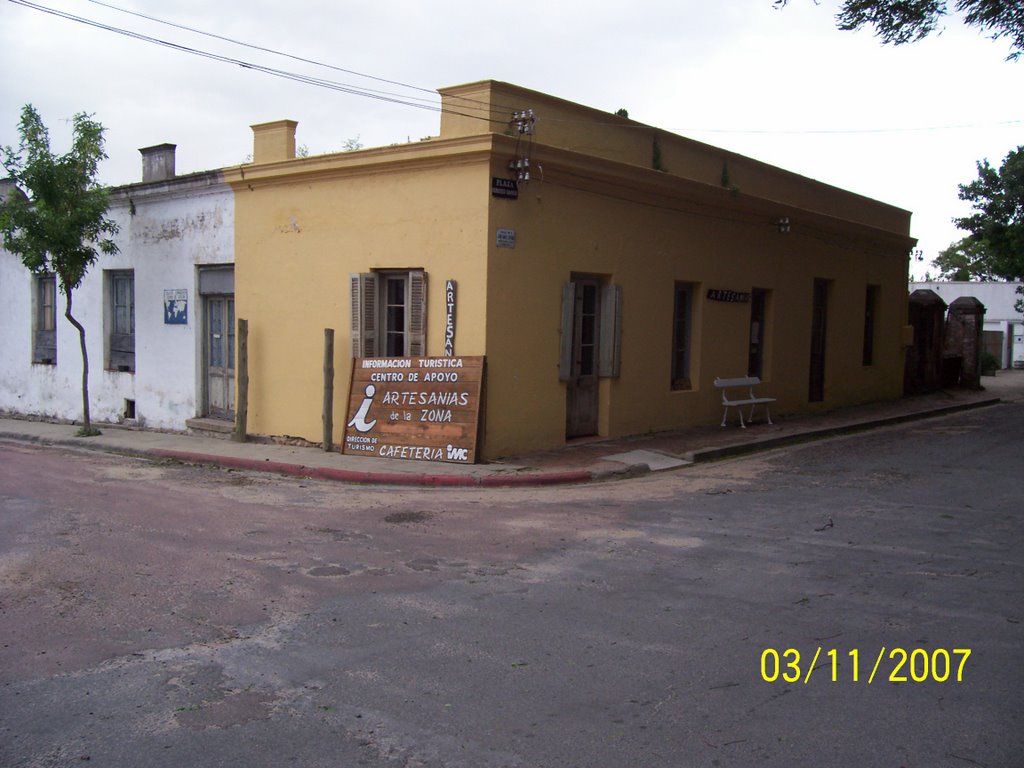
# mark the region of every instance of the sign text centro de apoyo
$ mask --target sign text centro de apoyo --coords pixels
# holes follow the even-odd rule
[[[465,357],[358,358],[353,361],[348,417],[343,448],[343,454],[475,464],[484,362],[484,356]]]

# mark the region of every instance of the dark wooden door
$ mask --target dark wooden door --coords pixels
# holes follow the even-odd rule
[[[600,291],[597,279],[582,278],[574,281],[576,286],[573,313],[572,359],[571,374],[567,383],[566,436],[570,438],[594,435],[598,433],[599,389],[598,385],[599,311]]]
[[[827,331],[828,280],[815,279],[814,286],[812,308],[812,318],[809,383],[809,401],[814,402],[822,401],[824,397],[826,341]]]
[[[766,302],[766,290],[754,288],[751,294],[751,310],[748,359],[748,376],[762,378],[763,374],[764,344],[765,340]]]

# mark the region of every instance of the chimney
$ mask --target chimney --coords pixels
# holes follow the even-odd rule
[[[139,149],[143,160],[143,183],[166,181],[175,177],[175,156],[176,144],[165,143],[160,145]]]
[[[258,164],[284,161],[294,159],[296,154],[295,134],[298,122],[291,120],[281,120],[251,126],[254,140],[253,149],[253,163]]]
[[[27,197],[18,185],[14,178],[4,178],[0,180],[0,204],[5,202],[10,198],[19,197],[27,201]]]

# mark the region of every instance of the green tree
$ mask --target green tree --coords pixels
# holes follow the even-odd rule
[[[55,273],[61,291],[66,297],[65,318],[79,333],[83,367],[82,382],[83,416],[80,435],[99,434],[91,425],[88,389],[88,361],[85,327],[72,315],[73,291],[80,286],[89,268],[97,261],[99,253],[114,254],[119,250],[111,238],[117,231],[117,225],[106,218],[108,191],[96,182],[99,162],[105,158],[103,126],[84,113],[74,115],[72,148],[64,155],[55,155],[50,148],[49,134],[38,113],[30,104],[22,108],[19,126],[20,143],[16,149],[8,146],[2,149],[2,165],[21,193],[10,194],[0,204],[0,231],[5,249],[19,256],[26,267],[36,274]]]
[[[996,40],[1007,36],[1011,41],[1011,51],[1007,58],[1016,61],[1024,50],[1024,7],[1018,0],[907,0],[844,0],[836,17],[838,28],[845,31],[855,31],[867,26],[873,27],[877,36],[885,43],[897,45],[920,40],[939,29],[942,19],[950,13],[950,4],[955,12],[962,13],[964,24],[978,28]],[[774,5],[780,8],[788,5],[788,0],[775,0]]]
[[[945,276],[947,271],[965,273],[972,277],[1013,281],[1024,280],[1024,145],[1008,153],[999,169],[993,168],[987,159],[977,163],[978,179],[959,186],[959,198],[971,203],[975,212],[968,216],[954,219],[956,226],[970,233],[970,237],[951,246],[940,254],[940,258],[947,257],[940,266]],[[1019,310],[1024,304],[1023,299],[1017,303]]]
[[[954,281],[991,280],[995,278],[988,268],[984,242],[968,237],[952,244],[941,252],[932,262],[940,271],[938,279]]]

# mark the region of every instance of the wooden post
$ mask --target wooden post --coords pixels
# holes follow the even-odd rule
[[[323,372],[324,382],[323,405],[323,451],[328,452],[332,450],[333,422],[334,376],[334,329],[324,328],[324,357]]]
[[[237,340],[237,357],[236,370],[237,392],[235,427],[233,438],[235,442],[245,442],[247,434],[248,379],[248,324],[246,319],[238,319]]]

